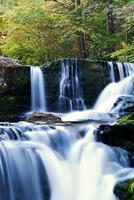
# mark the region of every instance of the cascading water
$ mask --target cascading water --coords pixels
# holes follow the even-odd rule
[[[66,107],[68,111],[79,110],[84,110],[86,107],[84,103],[84,101],[82,95],[82,89],[80,85],[79,77],[78,73],[78,69],[77,58],[74,65],[69,63],[67,60],[67,62],[63,61],[61,63],[61,71],[62,73],[60,83],[60,89],[59,100],[60,106],[65,107]]]
[[[38,67],[31,67],[31,110],[34,111],[42,111],[42,112],[46,111],[45,93],[44,83],[43,74],[40,68]]]
[[[117,99],[117,98],[121,96],[134,95],[134,75],[131,75],[116,83],[115,82],[111,83],[107,86],[104,89],[100,95],[94,107],[95,110],[99,112],[110,112],[110,111]]]
[[[118,67],[118,68],[119,74],[122,74],[122,68],[124,65],[124,68],[126,73],[124,75],[124,79],[120,78],[120,81],[116,82],[115,83],[116,77],[116,73],[114,69],[114,66],[112,62],[108,62],[108,63],[110,67],[110,71],[111,83],[106,86],[101,93],[96,101],[93,109],[91,110],[86,110],[82,112],[74,112],[64,117],[65,122],[66,121],[70,120],[71,121],[83,119],[85,120],[90,119],[99,120],[100,117],[103,122],[108,120],[112,121],[115,120],[116,114],[115,116],[110,113],[113,106],[117,99],[121,96],[134,96],[134,64],[126,63],[116,63],[116,67]],[[114,109],[113,108],[112,113],[114,112]],[[120,67],[118,66],[121,66],[122,64],[122,67]]]
[[[117,182],[132,178],[134,177],[134,169],[130,168],[126,150],[123,154],[121,149],[115,149],[96,141],[95,132],[96,129],[101,122],[94,121],[89,123],[87,121],[83,123],[66,123],[62,125],[62,123],[48,124],[35,124],[23,122],[0,125],[0,198],[2,200],[99,200],[115,200],[116,198],[113,192],[114,187]],[[92,120],[96,119],[97,120],[109,122],[114,119],[112,113],[108,114],[104,113],[95,113],[103,107],[102,111],[104,111],[103,103],[109,101],[108,97],[112,98],[113,94],[120,95],[134,95],[133,90],[134,84],[134,75],[129,76],[117,83],[111,83],[106,87],[102,93],[97,104],[93,110],[76,112],[63,117],[63,120],[71,121],[77,116],[78,120],[83,117],[89,119],[89,113]],[[79,83],[77,75],[77,67],[72,73],[68,68],[68,64],[63,67],[64,71],[60,86],[61,93],[60,97],[64,97],[65,93],[63,91],[67,87],[74,87],[74,91],[78,89]],[[39,82],[38,72],[35,72],[33,85]],[[67,80],[71,76],[68,74],[75,74],[75,81],[73,78],[73,84]],[[115,100],[105,106],[108,108],[105,110],[110,112],[111,106]],[[78,96],[74,94],[74,97],[80,97],[80,92]],[[73,101],[71,101],[71,108],[73,108]],[[37,94],[37,88],[32,87],[36,90],[36,96]],[[43,107],[38,106],[39,109]],[[72,115],[76,116],[73,118]],[[31,71],[33,73],[32,68]]]
[[[134,177],[134,170],[128,167],[128,158],[122,155],[122,151],[116,150],[116,151],[111,148],[101,143],[95,141],[94,131],[96,126],[95,124],[90,125],[85,123],[83,127],[79,126],[69,125],[67,127],[56,125],[52,127],[48,125],[36,125],[20,122],[22,123],[12,124],[6,127],[2,126],[0,128],[2,132],[3,129],[3,139],[0,143],[0,189],[0,199],[5,200],[49,200],[99,200],[111,200],[117,199],[113,193],[113,188],[117,182]],[[86,135],[82,138],[80,133],[82,128]],[[12,136],[10,135],[11,129],[12,127]],[[8,135],[8,140],[5,136]],[[115,152],[118,151],[118,156]]]
[[[115,82],[116,80],[116,73],[114,69],[114,65],[112,62],[108,62],[109,67],[110,65],[110,70],[111,82],[113,83],[108,84],[101,93],[95,104],[94,109],[95,110],[99,112],[110,112],[114,104],[118,98],[118,97],[123,96],[134,95],[134,64],[128,63],[116,63],[116,66],[119,73],[119,82]]]
[[[116,79],[121,80],[122,80],[126,77],[131,75],[134,74],[134,64],[132,63],[122,63],[118,62],[112,63],[114,62],[108,62],[108,67],[109,65],[110,69],[111,82],[116,82]]]

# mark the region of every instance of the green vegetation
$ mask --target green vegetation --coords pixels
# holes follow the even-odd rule
[[[128,200],[133,200],[134,198],[134,179],[131,179],[120,183],[118,183],[116,187],[120,188],[120,194],[121,198],[119,199]]]
[[[133,62],[134,60],[134,39],[133,41],[134,25],[133,11],[134,9],[134,0],[56,0],[48,0],[50,1],[42,0],[0,0],[0,41],[1,45],[0,54],[6,56],[20,60],[24,64],[31,64],[36,65],[41,64],[47,61],[64,58],[65,57],[75,57],[86,58],[94,60],[113,60]]]
[[[121,123],[130,124],[134,124],[134,113],[131,114],[118,118],[117,122]]]

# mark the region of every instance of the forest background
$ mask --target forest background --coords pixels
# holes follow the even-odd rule
[[[134,62],[134,0],[47,0],[0,0],[0,55],[5,56],[19,60],[24,64],[36,65],[40,65],[45,62],[65,58],[75,57],[83,59],[96,60],[112,60],[130,62]]]

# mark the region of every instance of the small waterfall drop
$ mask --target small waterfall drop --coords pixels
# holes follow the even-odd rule
[[[75,111],[75,115],[79,120],[83,112],[85,118],[89,119],[89,115],[92,120],[101,120],[97,124],[95,121],[89,122],[75,123],[35,124],[24,122],[12,123],[0,125],[0,199],[3,200],[90,200],[115,200],[116,198],[113,192],[116,183],[128,179],[134,178],[134,169],[129,167],[128,156],[126,151],[122,153],[121,149],[115,149],[96,141],[95,132],[96,128],[106,119],[106,123],[111,122],[112,114],[108,115],[104,111],[109,112],[117,97],[121,95],[134,95],[134,73],[133,69],[130,65],[126,64],[124,76],[124,68],[121,67],[120,76],[120,81],[116,83],[116,78],[114,69],[111,62],[111,83],[102,92],[94,108],[88,112],[85,108],[78,76],[77,61],[75,67],[69,66],[69,63],[62,63],[62,75],[60,85],[60,99],[61,103],[68,103],[70,110],[83,110],[85,111]],[[31,67],[31,80],[32,102],[32,111],[45,111],[45,100],[43,76],[40,69]],[[68,119],[66,115],[61,119],[71,121],[72,119],[72,115],[68,114]],[[100,111],[101,109],[102,113],[96,113],[96,111]]]
[[[77,60],[76,58],[74,65],[71,63],[63,61],[61,63],[61,75],[60,86],[59,103],[61,107],[66,107],[68,111],[79,110],[84,110],[86,107],[84,103],[84,100],[82,94],[82,89],[80,83],[78,72],[78,65]]]
[[[40,68],[38,67],[31,67],[31,110],[34,111],[40,111],[45,112],[46,110],[45,94],[44,81],[43,74]]]
[[[116,101],[118,97],[123,96],[134,95],[134,64],[128,63],[120,63],[116,62],[116,66],[115,68],[114,63],[112,62],[108,62],[108,66],[110,67],[110,71],[111,83],[106,86],[101,93],[98,98],[94,106],[94,110],[98,112],[110,112],[111,109]],[[120,81],[116,82],[116,74],[118,70],[119,80]],[[116,68],[116,71],[115,69]]]
[[[8,133],[9,139],[2,140],[0,144],[0,196],[2,200],[28,200],[30,199],[45,200],[99,200],[111,200],[117,199],[113,193],[113,188],[117,182],[134,177],[134,170],[129,167],[126,155],[123,157],[122,151],[119,150],[117,155],[115,150],[101,143],[96,142],[94,132],[97,126],[92,124],[88,125],[84,124],[83,129],[86,133],[84,137],[80,136],[82,126],[77,126],[77,127],[70,125],[66,127],[60,126],[56,126],[52,128],[47,125],[35,125],[23,122],[11,125],[8,127],[0,127],[4,134]],[[14,129],[14,136],[17,135],[16,140],[12,137],[10,138],[8,131],[12,126]],[[18,137],[18,132],[21,132],[22,137]]]
[[[132,63],[128,63],[112,62],[108,62],[108,66],[110,67],[110,72],[111,82],[116,82],[116,79],[120,81],[121,80],[122,80],[126,77],[131,75],[134,74],[134,64]]]
[[[110,112],[111,109],[114,103],[116,102],[117,98],[121,96],[134,95],[134,75],[131,75],[116,83],[115,82],[111,83],[104,88],[95,104],[94,109],[95,110],[99,112]]]

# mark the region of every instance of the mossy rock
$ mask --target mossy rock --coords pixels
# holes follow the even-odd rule
[[[118,183],[115,187],[114,191],[115,195],[120,199],[118,200],[134,200],[134,179],[132,179],[122,182]]]
[[[128,124],[134,124],[134,113],[133,113],[126,115],[117,119],[118,124],[119,123]]]

